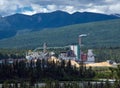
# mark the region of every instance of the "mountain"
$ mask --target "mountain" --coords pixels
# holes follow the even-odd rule
[[[84,37],[83,36],[82,43],[83,43],[85,47],[120,47],[120,24],[120,19],[113,19],[115,20],[110,20],[97,22],[93,22],[81,24],[77,24],[63,27],[48,29],[44,29],[40,31],[29,31],[25,32],[21,30],[23,33],[21,34],[17,34],[16,36],[9,38],[5,38],[7,39],[0,40],[0,47],[3,48],[35,48],[43,45],[44,41],[45,42],[49,45],[47,46],[64,46],[72,44],[78,44],[78,36],[81,34],[88,34],[88,36]]]
[[[120,14],[112,14],[118,17],[120,17]]]
[[[119,19],[119,17],[114,15],[108,15],[96,13],[85,12],[81,13],[80,12],[76,12],[72,14],[66,13],[68,12],[58,11],[54,11],[56,12],[46,13],[41,13],[30,16],[21,14],[16,14],[5,17],[0,17],[0,39],[8,38],[11,37],[15,36],[18,32],[18,31],[22,30],[26,30],[26,29],[30,31],[39,31],[46,28],[56,28],[65,26],[69,25],[85,23],[92,22],[107,20],[115,19]]]

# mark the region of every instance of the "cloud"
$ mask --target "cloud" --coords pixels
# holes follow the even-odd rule
[[[23,13],[21,14],[32,15],[38,13],[35,11],[24,11],[20,13]]]
[[[12,1],[6,0],[0,0],[0,15],[7,15],[16,13],[16,11],[20,8],[24,8],[27,4],[26,5],[23,3],[22,3],[18,0],[10,0]]]
[[[119,13],[120,15],[120,9],[119,11],[120,5],[120,0],[0,0],[0,15],[4,16],[7,15],[18,13],[21,13],[31,15],[36,13],[47,12],[51,12],[56,10],[60,10],[67,11],[67,12],[72,13],[77,11],[82,12],[86,11],[91,12],[101,13],[110,14]]]

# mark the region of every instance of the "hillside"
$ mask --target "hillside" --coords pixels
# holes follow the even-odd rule
[[[58,11],[54,11],[56,12],[47,13],[43,13],[35,14],[31,16],[20,14],[16,14],[4,17],[0,17],[0,39],[8,38],[11,37],[15,36],[18,31],[28,29],[26,30],[33,31],[39,31],[46,28],[56,28],[70,25],[84,23],[100,21],[107,20],[115,19],[119,19],[119,17],[114,15],[110,15],[95,13],[86,12],[80,13],[81,12],[76,12],[72,14],[66,13],[68,12]]]
[[[120,47],[120,24],[120,19],[118,20],[113,20],[97,22],[93,22],[89,23],[81,24],[67,26],[53,29],[46,29],[39,31],[35,31],[29,32],[31,31],[24,32],[21,34],[19,34],[14,37],[1,40],[0,41],[0,47],[3,48],[34,48],[40,46],[42,46],[45,41],[48,45],[49,46],[64,46],[72,44],[77,44],[78,42],[78,35],[83,33],[90,34],[86,37],[84,37],[82,41],[86,47],[111,47]]]

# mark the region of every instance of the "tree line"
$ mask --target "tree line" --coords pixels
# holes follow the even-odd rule
[[[71,65],[71,61],[70,60],[67,62],[64,60],[63,60],[60,62],[55,62],[54,60],[50,62],[50,61],[42,59],[43,60],[38,59],[37,62],[31,61],[30,62],[24,61],[16,61],[12,64],[5,62],[1,64],[0,65],[0,80],[26,80],[32,83],[34,83],[38,81],[51,80],[69,81],[80,80],[84,78],[93,78],[95,76],[95,72],[93,71],[91,67],[89,68],[84,67],[86,66],[79,66],[81,67],[77,68],[76,67]]]

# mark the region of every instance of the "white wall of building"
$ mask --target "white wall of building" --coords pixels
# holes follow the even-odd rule
[[[95,62],[95,58],[93,52],[93,50],[92,49],[88,49],[87,57],[87,61],[85,62],[90,63],[94,63]]]

